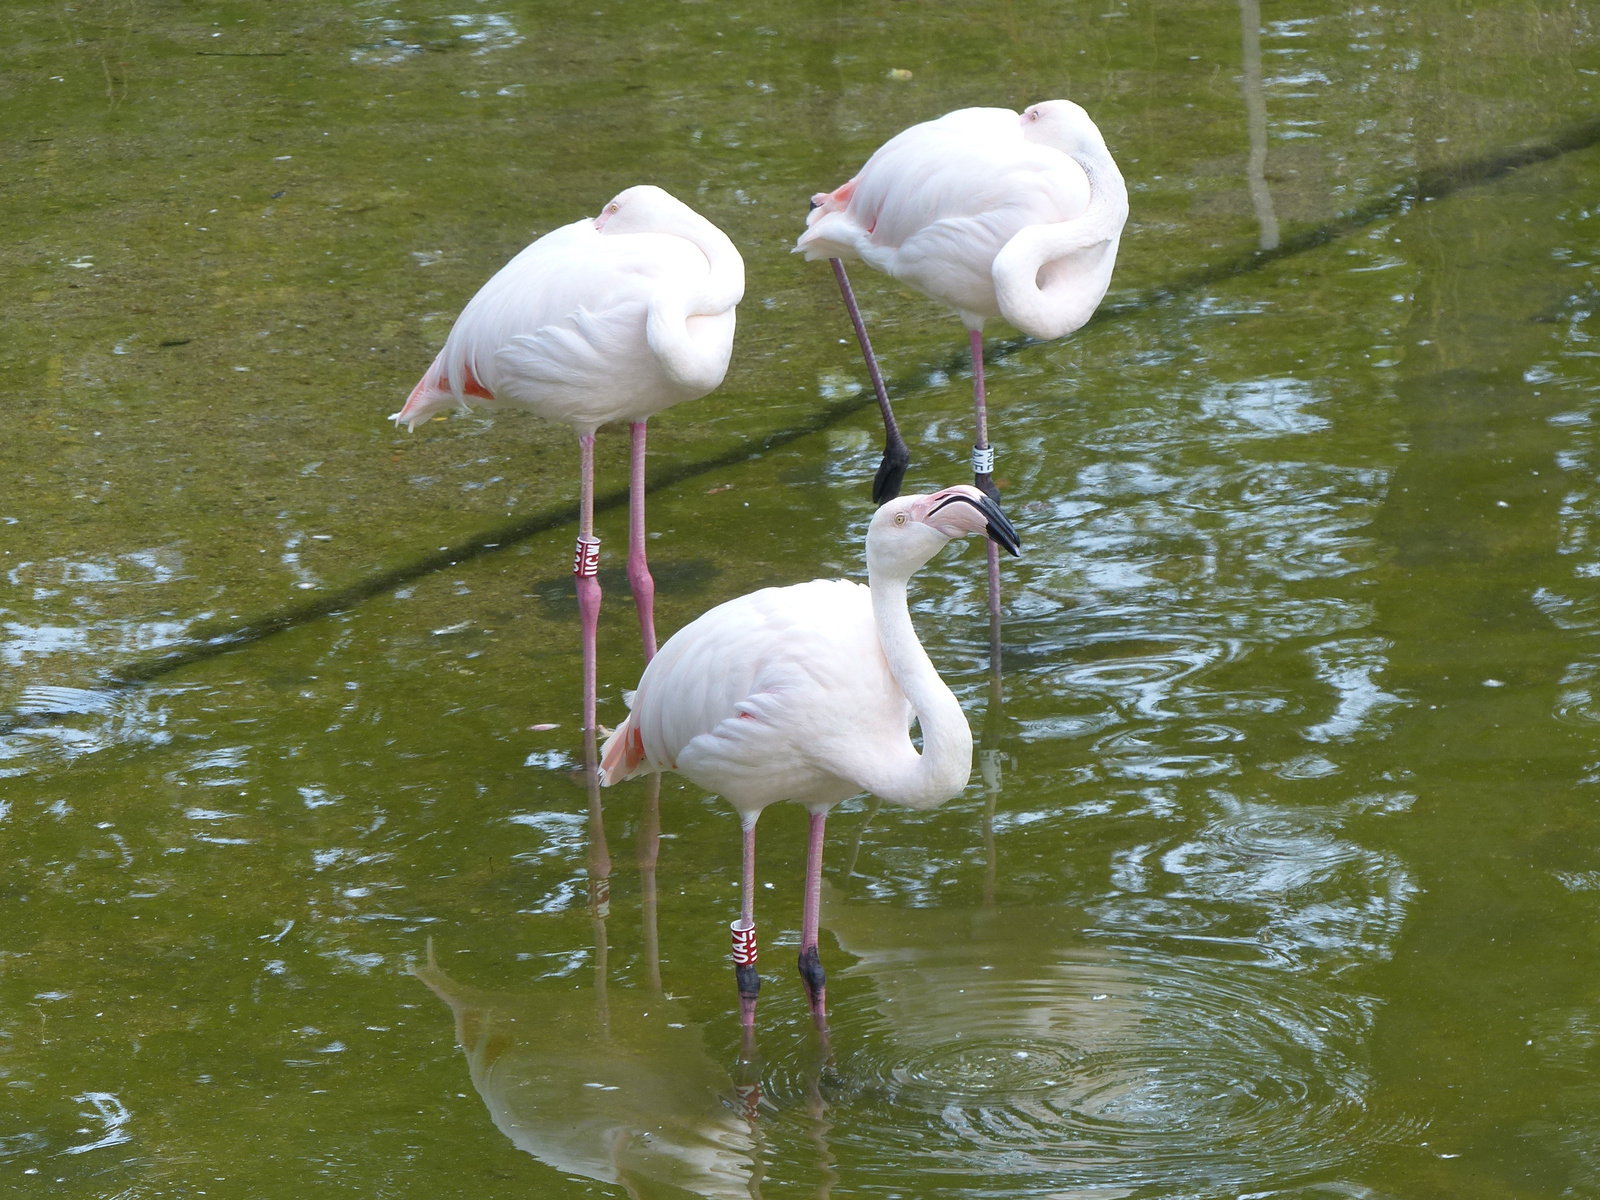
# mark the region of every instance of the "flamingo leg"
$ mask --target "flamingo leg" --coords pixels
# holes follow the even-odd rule
[[[580,522],[574,572],[582,629],[584,689],[583,729],[590,732],[596,729],[597,658],[597,631],[601,602],[601,590],[598,580],[599,541],[593,534],[594,470],[594,434],[580,436]]]
[[[612,866],[605,834],[598,771],[598,751],[594,729],[584,730],[585,770],[589,804],[588,878],[589,894],[589,909],[595,946],[595,983],[598,1018],[603,1029],[609,1025],[607,920],[610,912],[610,877]]]
[[[818,942],[820,914],[821,871],[826,815],[824,810],[811,812],[809,819],[809,838],[803,911],[801,946],[798,963],[800,973],[807,990],[814,1019],[820,1027],[826,1025],[825,985],[826,976],[819,957]]]
[[[999,547],[990,540],[987,544],[988,594],[990,622],[991,672],[997,679],[1001,672],[1001,628]],[[988,439],[986,394],[984,378],[982,334],[980,329],[972,329],[969,335],[973,367],[976,427],[975,460],[990,448]],[[976,487],[998,503],[1001,495],[989,471],[975,471],[974,483]]]
[[[644,948],[651,994],[660,995],[662,990],[657,922],[657,883],[656,878],[660,833],[659,803],[661,778],[658,773],[648,776],[645,808],[638,832],[637,857],[641,880],[641,899]]]
[[[646,422],[630,422],[631,448],[630,494],[630,518],[628,576],[638,615],[646,664],[654,657],[657,645],[653,616],[655,586],[647,565],[645,518],[645,478]]]
[[[829,259],[837,281],[867,367],[884,423],[886,438],[884,454],[874,480],[872,499],[876,505],[896,498],[910,461],[909,451],[897,426],[876,359],[842,262],[838,259]]]
[[[760,985],[760,977],[756,966],[757,954],[754,916],[755,872],[755,830],[758,813],[741,814],[743,825],[743,882],[741,919],[732,925],[736,978],[740,1003],[741,1021],[744,1027],[752,1027]]]

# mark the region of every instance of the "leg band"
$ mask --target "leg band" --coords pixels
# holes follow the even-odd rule
[[[574,567],[574,574],[580,578],[591,578],[597,576],[600,550],[600,540],[592,537],[586,539],[580,536],[577,540]]]
[[[974,446],[972,453],[972,469],[976,475],[992,474],[995,463],[995,451],[993,446],[978,447]]]
[[[747,923],[741,919],[730,924],[732,939],[733,958],[736,966],[754,966],[758,956],[755,923]]]

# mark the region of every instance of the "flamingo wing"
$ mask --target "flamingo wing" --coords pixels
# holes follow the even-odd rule
[[[877,150],[854,180],[817,206],[796,248],[816,257],[853,257],[961,311],[987,317],[998,315],[991,271],[995,257],[1017,232],[1032,224],[1065,222],[1081,215],[1090,202],[1086,171],[1065,152],[1023,138],[1019,115],[1003,108],[962,109],[902,131]]]
[[[440,409],[474,402],[490,406],[516,405],[589,430],[614,420],[639,419],[688,396],[665,376],[645,333],[650,307],[706,278],[710,264],[693,243],[671,234],[641,233],[602,236],[587,218],[558,229],[529,245],[494,275],[464,307],[437,359],[396,419],[413,426]]]

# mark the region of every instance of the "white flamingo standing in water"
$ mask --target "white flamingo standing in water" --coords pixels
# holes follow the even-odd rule
[[[874,513],[866,540],[867,586],[837,579],[761,590],[719,605],[673,635],[644,671],[628,716],[604,745],[600,770],[605,785],[639,774],[674,770],[732,803],[743,819],[743,913],[732,929],[743,1024],[753,1025],[758,983],[754,913],[754,833],[759,814],[768,804],[789,799],[809,808],[810,824],[799,966],[816,1020],[825,1023],[825,978],[817,951],[822,849],[826,814],[833,805],[863,791],[912,808],[931,808],[961,793],[971,774],[972,735],[963,710],[928,658],[913,628],[906,595],[910,577],[954,537],[981,533],[1014,555],[1020,550],[1015,531],[993,499],[965,484],[935,493],[896,498]],[[919,754],[908,733],[913,718],[921,725],[922,750]]]
[[[974,380],[976,431],[973,459],[976,486],[996,500],[994,452],[989,444],[981,330],[987,318],[1002,317],[1027,335],[1048,341],[1075,331],[1092,316],[1108,287],[1128,206],[1125,183],[1096,125],[1077,103],[1053,99],[1017,112],[999,108],[966,108],[905,129],[879,148],[856,176],[832,192],[816,194],[795,252],[830,260],[868,367],[886,426],[886,450],[873,486],[875,503],[896,496],[909,460],[841,260],[860,260],[956,311],[969,331]],[[993,670],[999,671],[1000,624],[998,552],[992,544],[989,551],[989,593]]]
[[[580,519],[574,568],[582,628],[584,669],[584,730],[596,729],[596,636],[601,597],[598,580],[599,540],[593,535],[593,449],[596,428],[625,420],[631,429],[629,580],[635,598],[647,662],[654,655],[653,586],[645,553],[644,472],[647,417],[677,403],[701,397],[721,385],[730,359],[737,305],[744,292],[744,268],[740,254],[723,231],[657,186],[639,185],[620,192],[595,219],[583,218],[537,239],[491,278],[463,309],[437,357],[393,420],[412,429],[443,409],[473,405],[523,408],[549,420],[566,422],[578,433],[581,472]]]

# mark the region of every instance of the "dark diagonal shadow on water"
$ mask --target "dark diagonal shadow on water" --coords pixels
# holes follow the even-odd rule
[[[1435,201],[1600,143],[1600,115],[1556,130],[1546,138],[1498,149],[1479,157],[1423,171],[1379,197],[1319,225],[1288,234],[1274,249],[1249,249],[1183,273],[1128,300],[1103,307],[1090,322],[1091,326],[1134,316],[1223,281],[1247,275],[1286,258],[1311,251],[1382,220],[1404,215],[1419,203]],[[195,638],[108,672],[100,688],[113,691],[149,682],[189,666],[354,607],[379,594],[456,565],[485,556],[577,521],[575,502],[483,530],[468,541],[411,560],[306,601],[235,624],[202,627]],[[646,490],[657,492],[765,454],[838,425],[876,402],[870,391],[819,408],[807,420],[704,459],[680,463],[652,473]],[[60,714],[38,711],[0,716],[0,736],[46,724]],[[993,344],[986,354],[996,363],[1035,343],[1033,339],[1017,338]],[[595,497],[597,513],[627,505],[624,487]],[[931,389],[931,383],[897,384],[889,382],[890,396],[900,400]],[[964,369],[964,351],[943,364],[946,375]]]

